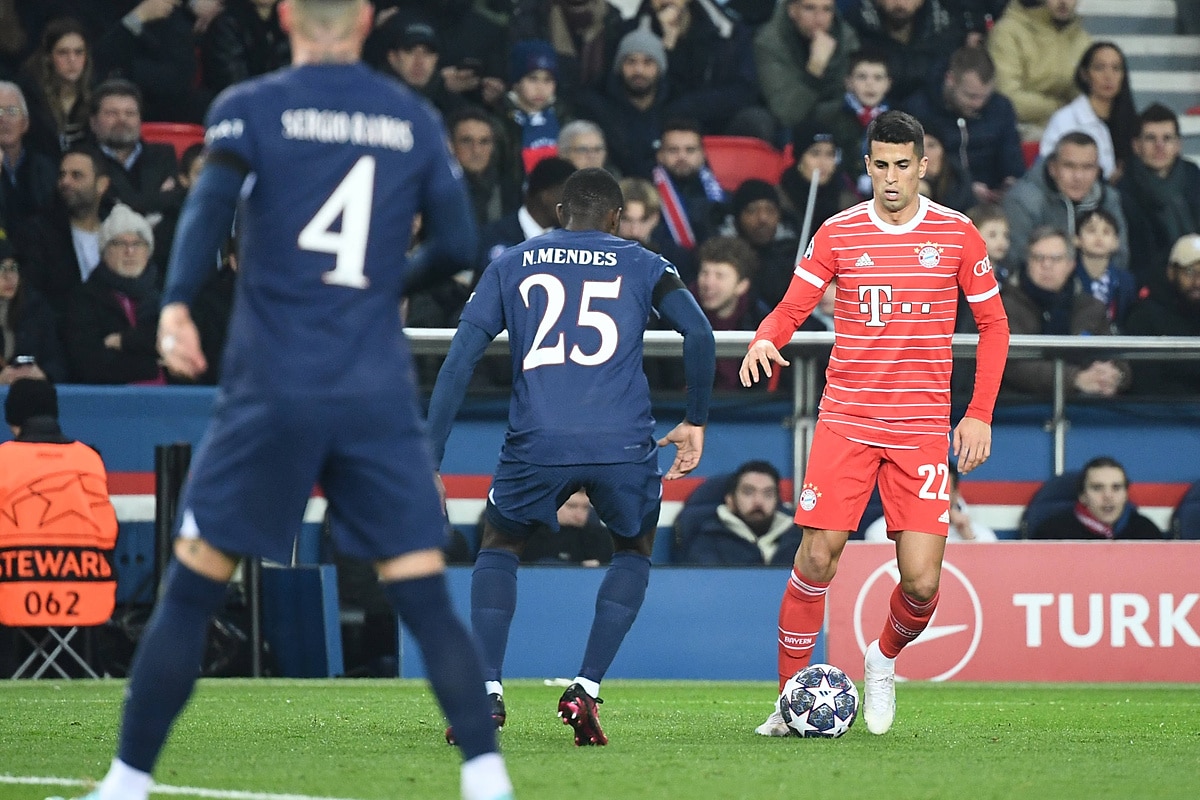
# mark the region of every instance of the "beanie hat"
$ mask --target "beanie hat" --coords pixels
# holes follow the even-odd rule
[[[752,203],[762,200],[768,200],[779,206],[780,200],[775,187],[762,179],[747,179],[737,188],[732,197],[731,203],[734,217],[738,216]]]
[[[832,143],[837,150],[835,138],[829,126],[820,124],[810,117],[797,124],[792,130],[793,151],[797,160],[809,147],[819,143]]]
[[[619,72],[621,66],[626,58],[634,54],[642,54],[651,58],[657,63],[661,76],[667,72],[667,60],[666,51],[661,39],[646,27],[640,27],[625,35],[620,41],[614,59],[614,72]]]
[[[123,203],[117,203],[101,225],[99,237],[99,245],[102,252],[111,240],[119,235],[132,233],[137,235],[147,242],[152,251],[154,246],[154,239],[152,229],[148,221],[142,216]]]
[[[44,379],[22,378],[11,383],[5,403],[5,420],[11,426],[23,427],[30,418],[40,416],[58,417],[57,393],[53,384]]]
[[[557,80],[558,56],[550,42],[540,39],[525,39],[517,42],[513,45],[510,55],[510,83],[516,83],[530,73],[536,70],[548,70]]]

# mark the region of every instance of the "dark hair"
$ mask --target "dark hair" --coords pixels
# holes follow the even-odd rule
[[[924,157],[924,139],[925,131],[921,123],[914,116],[902,111],[892,109],[882,113],[869,124],[866,133],[868,144],[875,142],[894,144],[912,143],[917,157]]]
[[[91,115],[97,114],[104,99],[110,96],[131,97],[135,99],[140,115],[143,108],[143,97],[140,88],[134,82],[121,78],[109,78],[96,86],[92,94],[91,109]]]
[[[1114,231],[1119,234],[1121,227],[1113,214],[1103,207],[1098,206],[1080,214],[1076,221],[1075,228],[1077,234],[1091,219],[1099,219],[1110,225]]]
[[[198,142],[189,146],[184,150],[180,160],[180,172],[183,174],[190,172],[192,166],[204,151],[205,143]]]
[[[999,203],[989,202],[985,202],[972,207],[965,212],[967,216],[977,228],[988,222],[1000,220],[1008,222],[1008,218],[1003,208]]]
[[[958,78],[968,73],[976,73],[983,84],[990,84],[995,78],[995,65],[985,48],[981,46],[963,46],[954,51],[949,60],[949,71]]]
[[[655,149],[659,149],[663,139],[668,132],[691,132],[702,138],[703,134],[700,124],[696,119],[685,117],[674,117],[666,120],[663,125],[661,130],[661,134],[656,145]]]
[[[1057,159],[1064,144],[1069,144],[1077,146],[1090,146],[1100,150],[1096,141],[1090,134],[1083,131],[1075,130],[1067,133],[1062,136],[1055,145],[1049,157],[1051,159]]]
[[[94,171],[97,177],[107,174],[104,167],[104,162],[99,152],[94,148],[88,145],[73,145],[63,152],[58,161],[60,165],[67,156],[74,155],[81,155],[87,158],[92,162]]]
[[[887,57],[882,51],[875,48],[868,47],[864,47],[853,52],[849,57],[846,72],[847,76],[859,65],[865,63],[883,65],[890,78],[890,70]]]
[[[621,208],[624,202],[622,191],[616,179],[608,172],[602,168],[586,168],[572,172],[564,182],[562,195],[563,217],[567,220],[574,219],[579,220],[598,221],[606,214]]]
[[[570,162],[560,157],[552,156],[543,159],[537,163],[529,173],[526,182],[525,196],[530,197],[554,187],[563,186],[570,177],[576,171],[576,167]]]
[[[751,460],[741,464],[730,478],[727,488],[726,494],[734,493],[742,477],[748,473],[757,473],[770,475],[778,491],[780,480],[780,473],[771,463],[764,460]]]
[[[483,108],[473,104],[469,104],[456,109],[445,118],[445,126],[451,137],[456,126],[464,121],[476,121],[486,123],[495,130],[494,118]]]
[[[757,273],[759,266],[758,258],[753,248],[747,241],[735,236],[714,236],[705,240],[696,251],[695,261],[698,266],[706,262],[727,263],[733,265],[741,279],[750,279]]]
[[[78,35],[84,42],[87,55],[84,69],[76,83],[75,89],[83,108],[90,108],[93,68],[92,47],[85,29],[81,22],[73,17],[58,17],[48,22],[42,34],[39,46],[31,55],[26,63],[26,67],[46,95],[50,112],[60,133],[72,120],[68,112],[64,111],[60,99],[59,81],[54,72],[52,53],[60,40],[70,34]]]
[[[1151,123],[1168,122],[1172,123],[1176,135],[1180,135],[1180,126],[1178,117],[1175,112],[1161,103],[1155,102],[1146,107],[1138,116],[1137,134],[1141,135],[1146,124]]]
[[[1128,475],[1123,465],[1110,456],[1099,456],[1093,458],[1086,463],[1080,471],[1076,487],[1077,495],[1082,495],[1086,487],[1087,476],[1091,470],[1096,469],[1109,467],[1121,470],[1127,489],[1129,484]]]
[[[1115,157],[1118,162],[1125,161],[1132,155],[1132,140],[1139,130],[1139,124],[1130,84],[1128,62],[1123,51],[1112,41],[1096,41],[1085,50],[1078,63],[1075,73],[1075,84],[1086,97],[1090,92],[1090,88],[1084,76],[1097,52],[1106,48],[1111,49],[1118,54],[1122,67],[1122,76],[1121,85],[1114,99],[1109,117],[1104,122],[1110,133],[1113,144]]]

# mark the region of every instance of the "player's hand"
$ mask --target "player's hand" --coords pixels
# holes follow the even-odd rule
[[[964,417],[955,428],[953,436],[952,449],[958,460],[958,470],[960,474],[966,474],[982,464],[990,456],[991,426],[983,421],[970,417]]]
[[[784,367],[789,366],[790,362],[784,359],[778,350],[770,341],[761,339],[752,343],[745,357],[739,370],[739,376],[742,385],[748,388],[759,381],[759,369],[760,367],[767,378],[772,377],[772,362]]]
[[[670,444],[675,444],[677,451],[673,464],[664,476],[664,480],[673,480],[685,476],[698,466],[703,451],[704,435],[704,427],[683,421],[658,442],[659,447],[664,447]]]
[[[195,379],[207,370],[207,363],[200,345],[199,333],[185,304],[176,302],[165,305],[160,314],[157,338],[158,351],[167,370],[173,374],[190,379]]]

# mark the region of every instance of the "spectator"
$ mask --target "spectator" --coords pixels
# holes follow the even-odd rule
[[[648,30],[638,29],[622,37],[614,58],[612,76],[601,91],[586,90],[577,98],[576,109],[580,116],[596,121],[603,129],[615,164],[623,175],[649,177],[655,165],[655,144],[661,136],[665,109],[669,94],[666,83],[667,63],[665,50],[660,39]]]
[[[1125,332],[1130,335],[1149,336],[1181,336],[1200,337],[1200,234],[1189,234],[1180,238],[1170,252],[1164,286],[1150,290],[1149,296],[1135,304],[1126,321]],[[1141,395],[1200,398],[1200,361],[1189,359],[1156,360],[1137,360],[1133,364],[1134,390]]]
[[[1102,456],[1089,460],[1081,470],[1077,491],[1076,507],[1055,514],[1043,521],[1031,535],[1030,539],[1049,540],[1155,540],[1164,538],[1163,532],[1149,519],[1138,512],[1128,495],[1129,483],[1125,468],[1112,457]]]
[[[41,37],[40,45],[26,62],[24,74],[30,108],[32,139],[36,146],[55,155],[83,142],[87,135],[93,77],[93,63],[84,28],[76,19],[63,16],[48,23]]]
[[[707,165],[700,128],[695,121],[677,118],[664,123],[661,137],[656,154],[656,165],[652,171],[653,181],[661,200],[663,216],[673,240],[688,252],[715,233],[726,210],[726,196],[716,177]]]
[[[746,56],[752,50],[752,31],[744,22],[728,16],[714,0],[643,0],[632,18],[624,23],[627,30],[645,26],[663,40],[667,58],[667,76],[671,115],[697,119],[704,134],[753,135],[773,143],[775,127],[772,117],[758,102],[759,89],[754,61]]]
[[[736,237],[716,236],[701,244],[696,253],[699,269],[698,277],[691,289],[714,331],[754,331],[770,309],[750,291],[752,279],[759,267],[753,248],[745,241]],[[713,388],[718,391],[734,391],[742,389],[738,374],[740,358],[719,358],[716,362],[716,374]]]
[[[1138,128],[1136,112],[1130,86],[1126,60],[1121,50],[1113,42],[1099,41],[1089,46],[1080,59],[1074,81],[1082,94],[1052,115],[1041,138],[1040,158],[1048,157],[1064,134],[1073,131],[1082,131],[1090,135],[1097,144],[1101,169],[1105,179],[1116,184],[1132,154],[1132,141]]]
[[[438,68],[441,46],[436,32],[431,23],[419,17],[407,18],[395,14],[383,27],[391,33],[384,44],[383,62],[377,65],[381,70],[394,76],[414,91],[422,95],[445,115],[450,115],[468,103],[461,95],[447,91]]]
[[[998,281],[1003,284],[1007,278],[1007,272],[1000,267],[1006,260],[1010,247],[1010,229],[1008,219],[1002,207],[995,203],[983,203],[970,208],[965,212],[979,231],[986,245],[989,261],[997,272]]]
[[[731,223],[722,233],[736,236],[751,246],[757,258],[758,268],[752,277],[751,294],[772,307],[781,299],[792,277],[799,247],[797,235],[790,225],[783,221],[781,200],[778,190],[767,182],[756,179],[748,179],[741,184],[733,195]]]
[[[556,533],[544,525],[538,525],[529,536],[520,559],[521,563],[529,564],[534,563],[595,567],[611,563],[613,552],[612,535],[593,510],[585,490],[581,488],[571,494],[557,512],[559,529]]]
[[[185,192],[178,180],[178,166],[174,149],[171,145],[145,142],[141,137],[142,111],[141,92],[135,84],[122,79],[110,79],[97,86],[93,94],[91,125],[92,135],[102,154],[104,168],[110,179],[113,197],[147,218],[153,228],[166,215],[174,217],[178,215]],[[157,261],[165,263],[165,253],[157,253]]]
[[[559,134],[557,144],[558,155],[570,161],[578,169],[595,167],[606,168],[611,173],[616,173],[615,167],[608,164],[608,151],[603,132],[599,125],[589,120],[575,120],[563,126]]]
[[[620,236],[638,242],[648,249],[661,255],[675,265],[684,283],[691,283],[695,278],[696,271],[693,255],[675,243],[662,220],[661,201],[652,183],[645,178],[627,177],[620,180],[619,184],[622,190],[625,204],[622,212],[619,231]]]
[[[553,45],[559,62],[559,89],[564,97],[576,98],[581,91],[603,92],[612,72],[617,47],[623,36],[621,11],[606,0],[515,0],[509,27],[510,37],[516,41],[533,38],[549,40]]]
[[[60,324],[66,319],[70,300],[75,291],[90,275],[100,261],[99,237],[109,180],[103,169],[100,156],[90,149],[78,148],[65,152],[59,161],[56,200],[49,213],[32,221],[15,243],[27,270],[22,278],[44,295],[54,309]]]
[[[1138,296],[1138,288],[1131,273],[1127,270],[1112,266],[1112,258],[1119,246],[1117,222],[1108,212],[1101,208],[1095,208],[1082,214],[1079,218],[1075,244],[1078,255],[1075,277],[1090,294],[1105,305],[1109,321],[1119,328]]]
[[[1017,281],[1002,288],[1001,294],[1012,334],[1104,336],[1113,333],[1104,304],[1084,291],[1073,277],[1075,266],[1074,252],[1065,234],[1051,227],[1039,227],[1031,236],[1025,268],[1018,273]],[[1068,360],[1064,370],[1064,387],[1068,397],[1084,396],[1111,397],[1130,386],[1130,371],[1127,363],[1084,354],[1076,363]],[[1010,359],[1006,364],[1003,380],[1003,389],[1046,398],[1052,394],[1054,366],[1052,360]]]
[[[66,364],[53,310],[37,291],[24,285],[12,245],[4,230],[0,229],[0,384],[7,385],[20,378],[40,378],[60,382],[66,380]]]
[[[881,53],[860,49],[850,56],[844,98],[839,101],[823,103],[814,112],[817,126],[831,132],[834,144],[846,162],[843,166],[855,183],[855,189],[860,197],[867,198],[872,194],[871,182],[865,168],[866,145],[865,132],[870,122],[889,108],[886,98],[891,86],[886,57]],[[793,134],[793,146],[808,140]]]
[[[273,71],[291,63],[290,43],[280,24],[277,10],[278,0],[223,0],[223,9],[212,21],[204,32],[200,42],[201,70],[205,86],[213,96],[229,86],[253,77]]]
[[[962,15],[954,13],[955,9],[952,0],[858,0],[856,6],[846,14],[846,19],[856,31],[863,45],[880,51],[887,56],[892,83],[891,97],[895,106],[904,106],[910,97],[925,91],[935,95],[941,83],[937,68],[949,54],[965,43],[966,31]]]
[[[468,105],[448,116],[447,125],[452,153],[462,167],[477,222],[482,228],[518,208],[521,203],[521,191],[516,165],[507,162],[508,148],[497,145],[497,140],[503,138],[493,117],[480,107]]]
[[[480,234],[480,257],[478,261],[477,275],[482,273],[489,263],[508,247],[518,244],[558,226],[556,209],[561,199],[563,185],[576,170],[572,164],[564,159],[553,156],[539,162],[530,173],[526,185],[524,201],[519,208],[485,227]]]
[[[15,228],[24,226],[29,218],[43,214],[53,202],[57,162],[44,152],[30,147],[28,134],[30,130],[29,109],[23,92],[17,84],[9,81],[0,81],[0,224]]]
[[[834,0],[780,0],[770,20],[759,29],[754,38],[754,56],[761,93],[779,125],[788,130],[810,115],[820,102],[835,101],[842,95],[850,54],[859,48],[858,36],[835,9]]]
[[[1128,268],[1129,252],[1127,226],[1122,212],[1119,193],[1100,179],[1097,145],[1089,134],[1077,130],[1066,134],[1059,140],[1049,158],[1029,171],[1004,197],[1003,205],[1010,224],[1010,249],[1005,267],[1012,271],[1024,260],[1032,229],[1042,225],[1048,225],[1064,232],[1072,241],[1076,235],[1078,215],[1093,208],[1104,208],[1118,221],[1120,245],[1112,263],[1119,268]]]
[[[124,204],[117,204],[101,226],[100,237],[101,261],[84,284],[75,291],[67,336],[70,371],[74,382],[98,384],[160,384],[164,382],[155,342],[158,318],[159,296],[154,270],[149,269],[149,255],[153,248],[153,233],[147,220]]]
[[[1178,116],[1167,107],[1154,102],[1139,115],[1139,129],[1133,141],[1133,154],[1119,183],[1121,206],[1128,224],[1129,249],[1140,256],[1130,265],[1140,285],[1160,289],[1166,285],[1166,267],[1169,247],[1188,233],[1200,233],[1200,167],[1180,155],[1182,149]]]
[[[1039,141],[1050,118],[1060,108],[1074,100],[1079,92],[1074,80],[1076,68],[1091,40],[1077,11],[1078,0],[1021,0],[1010,3],[987,37],[987,49],[996,65],[996,89],[1013,103],[1022,137],[1026,141]]]
[[[814,230],[834,215],[858,202],[849,176],[841,166],[843,154],[838,148],[829,128],[810,120],[796,126],[792,131],[793,150],[796,160],[781,176],[779,182],[783,197],[783,209],[802,226],[814,173],[818,178],[818,186],[815,198],[811,229]]]
[[[925,155],[927,162],[925,175],[920,181],[920,193],[934,201],[958,211],[965,211],[975,203],[972,177],[957,157],[948,157],[942,141],[927,127],[924,136]]]
[[[904,107],[922,122],[927,132],[936,135],[950,156],[957,161],[972,178],[972,191],[977,202],[997,202],[1005,191],[1026,171],[1012,103],[996,91],[994,66],[986,51],[980,47],[962,47],[951,55],[948,68],[940,85],[912,96]]]
[[[513,149],[513,160],[521,166],[523,174],[528,174],[540,160],[557,154],[557,142],[561,125],[569,121],[567,107],[556,98],[557,58],[552,46],[547,40],[522,40],[512,46],[509,77],[511,88],[501,101],[501,113],[507,139]]]
[[[996,542],[998,537],[993,529],[972,519],[969,507],[963,498],[959,489],[960,477],[955,463],[952,459],[949,464],[950,524],[947,539],[951,541],[974,542]],[[866,528],[863,537],[867,542],[885,542],[892,538],[895,531],[889,532],[886,517],[879,517]]]
[[[509,50],[505,28],[475,7],[471,0],[403,0],[399,3],[402,13],[419,9],[425,13],[439,36],[442,80],[448,90],[461,96],[469,102],[491,108],[499,101],[505,90]]]
[[[777,469],[766,461],[755,460],[742,463],[732,477],[723,503],[716,508],[713,517],[702,522],[699,529],[676,560],[681,563],[710,566],[788,566],[800,544],[801,532],[788,513],[781,509],[780,490],[780,476]]]

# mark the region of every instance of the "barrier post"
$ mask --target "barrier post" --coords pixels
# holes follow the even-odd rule
[[[178,442],[155,446],[155,555],[154,576],[155,594],[157,598],[173,551],[173,530],[178,508],[179,496],[190,464],[191,446],[189,442]]]

